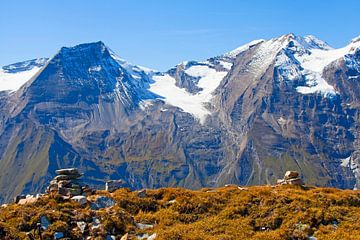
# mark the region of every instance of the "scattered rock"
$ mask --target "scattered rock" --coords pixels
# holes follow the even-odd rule
[[[139,235],[138,234],[137,239],[142,240],[142,239],[151,240],[155,240],[155,239],[157,235],[158,234],[154,233],[153,234],[149,236],[150,235],[146,233],[144,234]]]
[[[46,216],[42,215],[40,218],[40,222],[41,226],[44,230],[48,229],[49,225],[51,224],[49,220]]]
[[[234,184],[225,184],[224,187],[236,187],[236,185]]]
[[[137,197],[141,198],[145,198],[147,196],[146,191],[146,189],[142,189],[142,190],[137,191]]]
[[[105,189],[106,191],[113,192],[118,189],[124,187],[124,181],[120,180],[110,180],[105,183]]]
[[[122,236],[120,240],[128,240],[128,233],[126,233],[126,234]]]
[[[87,223],[83,221],[79,221],[81,222],[76,222],[78,228],[80,229],[81,233],[84,233],[87,226]]]
[[[92,229],[96,229],[100,227],[101,227],[101,223],[99,219],[95,217],[93,217],[93,222],[91,224],[91,229],[94,230]]]
[[[27,197],[24,195],[19,195],[15,197],[14,198],[14,203],[18,203],[21,199],[25,199]]]
[[[150,224],[136,223],[136,227],[137,227],[142,230],[147,229],[153,228],[154,226]]]
[[[108,197],[104,196],[100,196],[96,198],[95,203],[94,201],[91,205],[91,209],[96,210],[104,208],[106,208],[114,206],[116,202],[112,199]]]
[[[155,240],[157,235],[158,234],[154,233],[153,234],[149,236],[147,240]]]
[[[38,197],[31,195],[27,195],[26,198],[22,199],[21,198],[18,202],[19,205],[22,205],[36,202],[38,198]]]
[[[81,205],[85,205],[87,202],[87,198],[84,196],[75,196],[71,198],[72,200],[77,202]]]
[[[92,189],[87,185],[83,186],[82,185],[82,189],[83,195],[87,196],[91,196],[89,195],[95,194],[96,191]]]
[[[54,239],[60,239],[64,238],[64,233],[62,232],[55,232],[54,235]]]

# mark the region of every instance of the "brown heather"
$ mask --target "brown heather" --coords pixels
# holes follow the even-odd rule
[[[138,197],[136,192],[132,192],[127,189],[120,189],[113,193],[98,190],[95,194],[111,197],[116,200],[117,204],[110,208],[98,210],[91,210],[89,205],[81,206],[74,202],[62,200],[59,196],[50,195],[44,196],[33,204],[23,205],[12,204],[0,210],[0,230],[6,233],[5,239],[26,239],[26,232],[33,230],[41,215],[45,215],[52,223],[48,229],[43,233],[44,239],[50,239],[55,231],[63,232],[68,239],[81,239],[82,235],[80,231],[76,226],[76,221],[92,222],[92,218],[96,216],[102,224],[100,228],[90,232],[92,239],[104,239],[106,235],[110,233],[119,239],[124,233],[129,233],[130,239],[136,239],[136,235],[143,233],[157,233],[157,239],[164,240],[184,240],[277,239],[308,239],[311,235],[319,239],[360,239],[360,191],[344,190],[329,188],[304,188],[293,186],[274,187],[270,186],[257,186],[240,189],[235,186],[231,186],[215,189],[203,189],[195,191],[176,188],[166,188],[146,191],[147,196],[143,198]],[[136,227],[135,222],[155,225],[150,229],[142,230]],[[97,197],[91,195],[89,199]]]

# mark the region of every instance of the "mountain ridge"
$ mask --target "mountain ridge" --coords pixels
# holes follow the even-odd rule
[[[52,59],[43,61],[43,66],[18,90],[3,92],[0,98],[0,168],[5,170],[0,173],[1,201],[6,201],[16,194],[41,191],[44,184],[54,176],[54,169],[75,166],[86,172],[88,185],[99,186],[107,179],[123,178],[131,188],[174,186],[197,188],[208,186],[222,186],[229,183],[248,185],[272,183],[286,170],[293,169],[302,172],[305,181],[311,184],[344,188],[358,188],[360,183],[359,164],[360,160],[358,134],[360,97],[356,89],[360,89],[359,82],[359,41],[355,40],[342,49],[333,49],[324,42],[310,36],[302,37],[289,34],[265,41],[256,41],[238,48],[233,51],[201,61],[182,62],[164,73],[131,64],[120,58],[102,42],[83,44],[69,48],[62,48]],[[39,172],[33,166],[42,166]]]

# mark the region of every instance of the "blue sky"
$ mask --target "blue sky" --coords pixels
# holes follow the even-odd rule
[[[233,49],[252,40],[261,38],[268,39],[291,32],[300,35],[312,34],[336,47],[344,46],[353,38],[360,35],[360,0],[252,0],[183,0],[179,1],[163,0],[51,0],[22,0],[0,0],[0,66],[37,57],[51,57],[63,46],[71,46],[81,43],[101,40],[119,55],[130,62],[160,70],[166,70],[184,60],[199,60],[218,55]]]

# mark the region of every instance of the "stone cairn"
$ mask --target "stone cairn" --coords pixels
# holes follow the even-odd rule
[[[57,193],[61,195],[70,197],[75,196],[86,194],[89,191],[91,191],[89,187],[88,186],[84,186],[82,185],[80,180],[78,179],[82,177],[77,168],[69,168],[67,169],[62,169],[56,170],[56,174],[57,174],[51,182],[47,189],[47,193],[57,192]]]
[[[299,176],[299,173],[296,171],[287,171],[285,174],[284,179],[278,179],[277,181],[277,185],[296,185],[300,186],[305,184],[304,183]]]

